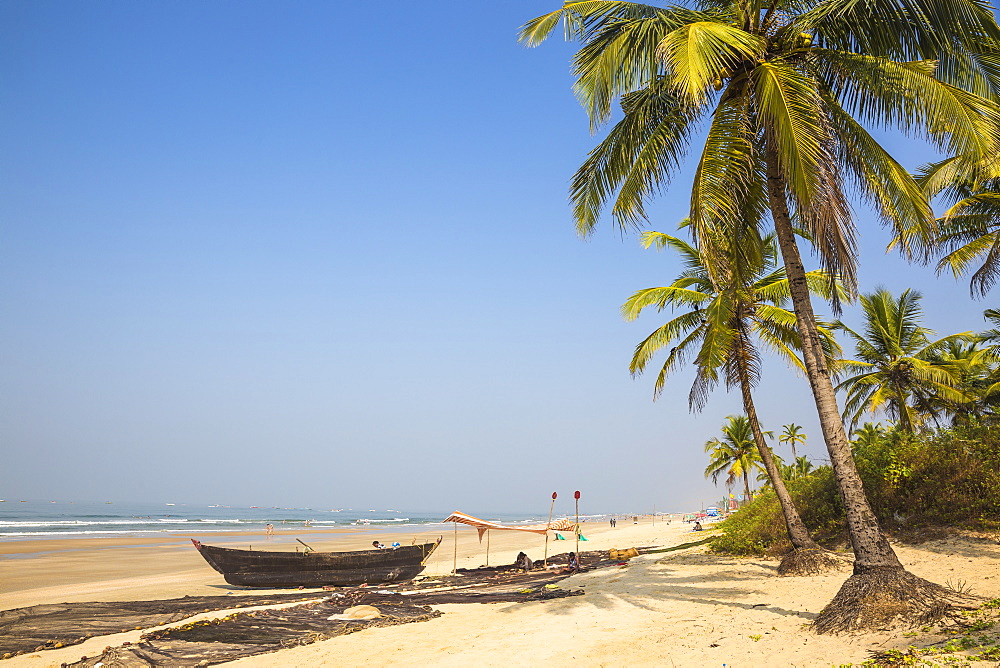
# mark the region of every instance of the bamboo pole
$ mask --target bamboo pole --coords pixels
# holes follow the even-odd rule
[[[453,568],[452,573],[457,575],[457,522],[454,523],[453,557]]]
[[[547,556],[548,540],[549,528],[551,525],[554,503],[557,497],[557,492],[553,492],[551,498],[550,511],[545,533],[545,542],[544,549],[543,566],[547,568]]]
[[[486,531],[487,542],[486,557],[486,567],[489,567],[489,562],[490,540],[490,532],[488,528]]]
[[[576,510],[576,549],[575,553],[577,564],[577,570],[579,570],[581,566],[580,552],[579,547],[580,535],[581,531],[579,517],[579,506],[580,492],[577,490],[574,494]]]

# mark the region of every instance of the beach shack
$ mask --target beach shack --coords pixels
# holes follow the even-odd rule
[[[520,531],[544,535],[547,541],[549,531],[570,531],[576,528],[576,524],[568,519],[551,520],[543,524],[521,525],[503,525],[498,523],[480,519],[456,510],[443,521],[454,523],[455,529],[453,564],[453,572],[457,572],[457,524],[464,524],[476,528],[481,543],[485,533],[487,539],[486,552],[486,565],[489,566],[489,534],[490,530]]]

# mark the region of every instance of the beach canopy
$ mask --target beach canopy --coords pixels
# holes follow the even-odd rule
[[[548,523],[516,526],[507,526],[484,520],[456,511],[443,521],[446,522],[461,523],[475,527],[479,534],[480,541],[487,530],[507,530],[522,531],[540,534],[545,534],[550,530],[572,530],[575,524],[567,519],[554,520]]]

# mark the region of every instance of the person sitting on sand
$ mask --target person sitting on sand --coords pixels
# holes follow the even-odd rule
[[[517,556],[515,563],[515,567],[526,572],[531,570],[533,567],[533,562],[524,552],[520,552]]]
[[[694,526],[692,530],[695,531],[701,531],[704,529],[703,528],[699,521],[695,521]]]
[[[568,567],[571,571],[575,571],[579,569],[579,565],[577,556],[575,552],[570,552],[568,558]]]
[[[385,545],[376,540],[372,543],[373,548],[378,549],[385,549]]]

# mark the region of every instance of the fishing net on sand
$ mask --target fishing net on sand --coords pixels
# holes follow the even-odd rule
[[[381,627],[428,620],[441,616],[441,612],[431,608],[429,604],[542,600],[572,595],[579,592],[533,588],[528,592],[523,589],[498,592],[432,592],[409,595],[356,590],[288,608],[237,612],[218,619],[202,621],[144,634],[139,643],[106,649],[100,656],[85,658],[68,666],[187,666],[210,665],[324,640],[374,627]],[[358,606],[373,606],[379,616],[369,619],[337,619]]]
[[[177,599],[141,601],[64,603],[40,605],[10,610],[0,610],[0,657],[26,651],[35,651],[76,644],[93,637],[152,627],[179,621],[203,612],[263,605],[269,605],[314,599],[315,595],[295,594],[260,594],[240,596],[219,596],[185,597]]]
[[[229,610],[242,607],[305,601],[300,605],[278,609],[237,611],[215,618],[145,633],[138,642],[105,649],[100,655],[80,659],[71,666],[187,666],[210,665],[323,640],[369,628],[430,620],[442,614],[428,606],[449,603],[490,603],[539,601],[583,594],[562,588],[555,584],[571,573],[539,570],[519,574],[510,566],[465,570],[445,579],[403,584],[393,588],[353,588],[332,592],[303,592],[291,595],[192,597],[162,601],[63,604],[0,612],[0,634],[7,652],[20,653],[80,642],[87,637],[173,623],[208,610]],[[378,616],[370,619],[341,619],[346,610],[362,605],[376,606]],[[605,553],[581,553],[588,569],[613,565]],[[565,555],[548,560],[565,561]]]
[[[193,623],[143,635],[139,643],[106,649],[100,656],[82,659],[68,666],[187,666],[210,665],[315,642],[373,627],[389,626],[432,619],[443,614],[426,606],[419,606],[404,602],[397,604],[380,603],[378,609],[379,617],[371,619],[328,619],[343,613],[355,603],[347,596],[336,599],[316,601],[277,610],[262,610],[233,613],[223,618]]]

